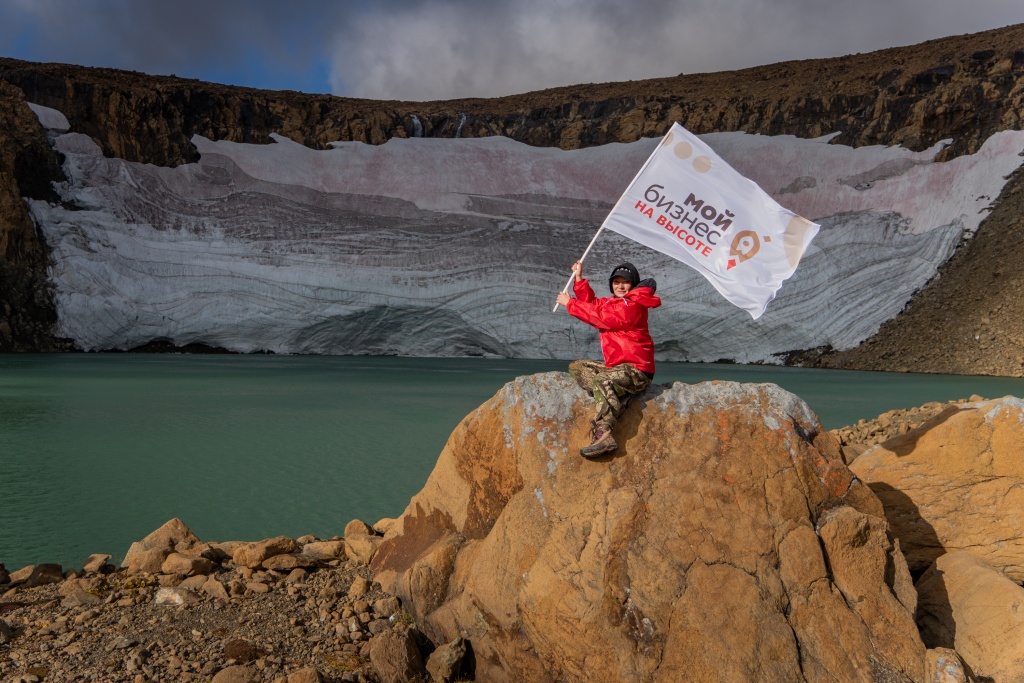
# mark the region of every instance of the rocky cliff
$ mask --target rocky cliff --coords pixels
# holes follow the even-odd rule
[[[490,681],[677,681],[681,680],[922,681],[925,651],[913,623],[916,595],[898,544],[892,543],[879,500],[843,465],[838,444],[801,400],[773,385],[746,385],[724,382],[656,386],[627,410],[617,428],[618,452],[594,462],[579,458],[592,402],[564,372],[519,378],[463,420],[453,433],[427,483],[386,535],[372,562],[376,582],[403,599],[424,633],[436,643],[463,638],[471,642],[477,678]]]
[[[0,78],[14,88],[4,88],[5,120],[29,116],[22,99],[56,109],[67,116],[72,130],[89,135],[107,156],[169,166],[196,160],[193,134],[216,140],[267,142],[275,132],[318,150],[339,139],[380,143],[399,136],[470,137],[501,135],[533,145],[572,149],[657,136],[675,119],[694,132],[732,131],[810,137],[839,132],[833,142],[855,146],[900,144],[919,151],[949,137],[953,143],[938,154],[940,160],[974,152],[996,131],[1021,129],[1024,69],[1024,25],[839,59],[787,63],[728,73],[691,75],[649,81],[568,87],[497,99],[423,103],[381,102],[225,87],[183,79],[0,59]],[[46,327],[54,315],[41,280],[41,259],[9,248],[5,258],[12,285],[1,290],[10,333],[0,326],[0,349],[55,347],[56,341]],[[55,176],[53,158],[30,164],[32,171],[16,164],[18,140],[45,145],[45,134],[28,123],[1,131],[5,190],[10,197],[39,195],[22,189],[34,178]],[[1020,370],[999,346],[1013,344],[1005,334],[957,370],[1013,374]],[[8,242],[28,234],[29,251],[45,254],[27,218],[17,208],[4,211],[0,231]],[[937,357],[901,346],[897,335],[883,330],[895,347],[887,355],[913,371],[936,369]],[[975,244],[1011,228],[994,212],[978,233]],[[827,353],[824,361],[841,367],[870,366],[877,360]],[[1015,281],[1014,262],[1004,249],[995,264],[1006,281]],[[999,302],[983,289],[971,310],[998,310]],[[959,271],[992,255],[965,256],[948,266]],[[29,309],[17,291],[38,293],[37,309]]]

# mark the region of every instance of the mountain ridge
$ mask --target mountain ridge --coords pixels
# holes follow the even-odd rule
[[[853,146],[898,144],[917,151],[952,137],[940,160],[974,152],[993,132],[1024,128],[1024,24],[980,33],[933,40],[917,45],[827,59],[792,61],[729,72],[686,75],[640,81],[569,86],[498,98],[424,102],[385,102],[225,86],[166,76],[147,76],[131,72],[0,59],[0,94],[8,111],[15,112],[21,99],[59,110],[68,117],[73,130],[91,135],[106,155],[170,167],[199,157],[189,138],[196,134],[215,140],[267,143],[273,131],[318,150],[337,140],[359,140],[377,145],[393,137],[428,136],[439,137],[503,135],[533,145],[575,149],[660,135],[676,119],[695,133],[742,131],[759,134],[813,137],[839,132],[833,142]],[[26,301],[36,301],[47,291],[41,275],[39,236],[14,209],[4,210],[0,230],[0,246],[7,244],[0,269],[0,309],[9,332],[0,324],[0,350],[56,350],[62,345],[45,331],[50,317],[45,305],[26,314]],[[10,199],[40,194],[40,178],[57,179],[56,163],[41,152],[46,133],[19,114],[17,136],[0,132],[0,156],[0,168],[6,171],[0,192]],[[877,338],[851,352],[833,353],[828,349],[791,354],[789,362],[837,367],[949,372],[933,354],[900,348],[899,333],[882,331],[892,339],[880,347]],[[1021,365],[1006,348],[989,350],[952,371],[1020,375]],[[992,226],[995,210],[969,245],[1001,232],[1012,244],[1017,226],[1011,205]],[[1024,273],[1007,258],[998,265],[1005,281],[1024,282]],[[945,268],[965,270],[959,263],[971,259],[969,249],[956,254]],[[1001,346],[1014,346],[1024,337],[1014,330]],[[951,279],[948,272],[924,289],[941,288]],[[990,312],[996,305],[1013,306],[1003,299],[975,307]],[[1019,177],[1003,193],[1016,198]],[[971,320],[954,326],[977,328],[981,321]],[[886,358],[864,350],[885,347]],[[21,251],[9,247],[17,233]]]

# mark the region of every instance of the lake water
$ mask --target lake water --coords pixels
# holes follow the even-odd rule
[[[255,540],[278,535],[340,535],[346,523],[355,517],[370,522],[399,515],[412,495],[420,490],[454,426],[515,376],[565,368],[565,361],[232,355],[75,354],[57,355],[0,355],[0,560],[10,571],[31,563],[54,562],[77,568],[91,552],[111,553],[119,562],[129,546],[171,518],[179,517],[204,541]],[[661,363],[656,382],[715,380],[775,383],[805,399],[829,429],[894,409],[971,396],[1024,395],[1024,379],[850,372],[756,366]]]

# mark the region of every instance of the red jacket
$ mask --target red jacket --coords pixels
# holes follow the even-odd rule
[[[613,367],[622,363],[629,363],[643,372],[655,374],[654,354],[654,344],[648,329],[648,309],[660,306],[661,301],[650,287],[638,287],[631,290],[622,298],[613,297],[597,298],[586,279],[574,283],[573,288],[576,298],[569,301],[566,307],[568,313],[598,329],[606,367]]]

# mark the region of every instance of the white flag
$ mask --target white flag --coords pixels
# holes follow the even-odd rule
[[[730,302],[748,312],[755,319],[760,317],[784,281],[793,274],[801,258],[820,226],[780,206],[755,183],[738,173],[697,137],[676,123],[672,127],[605,220],[604,226],[649,247],[681,261],[697,270]]]

